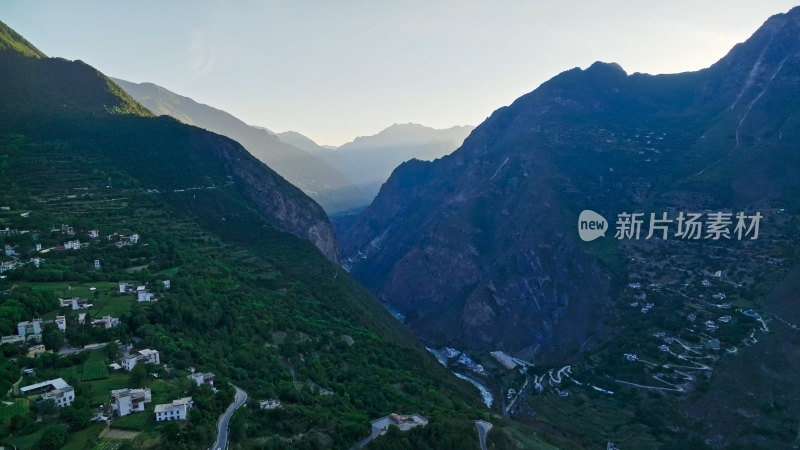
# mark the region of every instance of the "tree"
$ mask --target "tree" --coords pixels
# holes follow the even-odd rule
[[[40,401],[36,403],[36,410],[39,415],[44,416],[49,416],[53,415],[57,412],[57,408],[56,403],[52,400],[43,400],[45,401]]]
[[[240,408],[235,413],[230,422],[229,429],[229,435],[232,443],[238,443],[243,441],[246,436],[246,426],[249,411],[245,408]]]
[[[46,329],[43,334],[43,342],[46,348],[55,352],[59,350],[64,346],[65,342],[65,336],[63,332],[58,329],[50,328],[52,329]]]
[[[136,388],[143,388],[148,375],[144,364],[138,364],[133,367],[131,372],[130,379],[129,383],[131,387]]]
[[[59,417],[67,423],[70,431],[77,431],[86,428],[90,424],[91,416],[91,411],[87,408],[77,408],[73,406],[67,406],[61,410]]]
[[[110,341],[105,347],[105,351],[110,361],[111,360],[115,360],[119,354],[119,348],[118,344],[114,341]]]
[[[60,425],[56,425],[49,428],[43,433],[42,437],[38,443],[37,448],[48,450],[52,449],[57,450],[62,448],[66,442],[68,437],[66,429]]]

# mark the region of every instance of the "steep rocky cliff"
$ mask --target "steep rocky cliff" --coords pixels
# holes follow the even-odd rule
[[[771,18],[748,40],[711,67],[697,72],[669,75],[626,74],[617,64],[596,63],[586,70],[574,69],[564,72],[513,103],[494,112],[453,154],[431,163],[411,161],[397,168],[370,207],[357,217],[344,219],[338,225],[345,266],[389,305],[404,314],[409,325],[423,340],[478,350],[501,348],[527,356],[562,358],[591,347],[611,336],[606,323],[620,313],[611,305],[625,281],[630,252],[612,237],[615,214],[625,211],[755,208],[794,204],[798,178],[796,152],[800,90],[800,8]],[[577,217],[582,209],[594,209],[610,219],[611,232],[592,244],[580,242],[576,230]]]
[[[238,143],[229,140],[224,144],[215,147],[233,175],[243,181],[245,194],[269,217],[273,219],[284,230],[310,241],[330,260],[338,262],[338,248],[335,234],[326,214],[319,205],[264,164],[245,151]]]

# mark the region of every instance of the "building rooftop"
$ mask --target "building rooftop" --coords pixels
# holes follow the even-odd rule
[[[53,390],[72,388],[66,381],[61,378],[54,379],[45,381],[31,385],[20,388],[20,392],[24,394],[24,393],[46,387],[51,386]]]

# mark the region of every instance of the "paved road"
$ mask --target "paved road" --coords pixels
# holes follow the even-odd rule
[[[474,421],[479,434],[479,438],[480,444],[482,450],[487,450],[486,443],[486,435],[492,427],[492,424],[484,421]]]
[[[229,406],[225,412],[220,418],[218,422],[218,437],[212,448],[214,450],[226,450],[228,442],[228,429],[230,420],[235,411],[245,403],[247,399],[247,393],[234,385],[236,392],[234,402]]]
[[[366,438],[356,444],[353,448],[361,448],[367,445],[371,441],[377,437],[384,428],[388,428],[391,423],[392,423],[388,417],[385,417],[371,422],[371,434]]]
[[[93,350],[105,347],[109,343],[100,343],[90,344],[82,348],[64,348],[59,351],[59,355],[66,355],[83,352],[84,351]]]

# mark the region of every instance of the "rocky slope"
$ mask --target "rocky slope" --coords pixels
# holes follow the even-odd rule
[[[405,314],[412,330],[429,342],[482,350],[501,348],[529,357],[561,358],[591,347],[608,338],[610,330],[602,323],[616,314],[610,306],[622,280],[626,251],[609,235],[589,245],[580,241],[575,228],[580,210],[593,209],[612,221],[618,212],[708,209],[753,209],[795,204],[798,177],[796,151],[800,89],[800,8],[771,18],[748,40],[711,67],[698,72],[669,75],[626,74],[617,64],[596,63],[586,70],[574,69],[564,72],[508,106],[500,109],[470,134],[458,151],[434,162],[409,161],[396,169],[370,207],[357,217],[339,223],[339,236],[346,267],[389,305]]]

